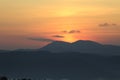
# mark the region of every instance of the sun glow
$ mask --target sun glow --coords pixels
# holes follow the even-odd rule
[[[73,10],[75,9],[62,9],[58,11],[57,15],[61,17],[71,16],[75,15],[76,11]]]
[[[75,35],[71,35],[69,34],[64,36],[66,37],[62,40],[64,41],[72,43],[73,42],[77,40],[74,36]]]

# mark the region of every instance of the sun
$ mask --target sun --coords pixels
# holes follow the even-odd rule
[[[65,35],[65,39],[64,37],[63,41],[73,43],[71,42],[75,42],[77,39],[73,36],[75,35]]]

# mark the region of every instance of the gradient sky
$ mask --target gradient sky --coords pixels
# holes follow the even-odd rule
[[[55,40],[60,40],[69,42],[73,42],[77,40],[91,40],[99,42],[105,44],[109,44],[120,45],[120,4],[120,0],[0,0],[0,49],[7,49],[28,48],[39,48]]]

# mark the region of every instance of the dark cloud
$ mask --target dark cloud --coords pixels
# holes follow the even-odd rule
[[[58,35],[53,35],[52,37],[60,38],[64,38],[64,36]]]
[[[101,27],[108,27],[113,26],[117,26],[117,24],[113,23],[103,23],[98,25]]]
[[[116,26],[118,25],[114,23],[111,25]]]
[[[100,27],[106,27],[111,25],[108,23],[102,23],[104,24],[99,24]]]
[[[75,30],[71,30],[71,31],[68,32],[70,33],[76,33],[76,31]]]
[[[67,31],[62,31],[63,33],[67,33]]]
[[[55,40],[44,38],[28,38],[26,39],[32,40],[44,42],[51,42],[55,41]]]
[[[80,31],[78,30],[72,30],[67,33],[80,33]]]
[[[74,34],[75,33],[80,33],[80,31],[78,30],[72,30],[68,31],[61,31],[64,33]]]

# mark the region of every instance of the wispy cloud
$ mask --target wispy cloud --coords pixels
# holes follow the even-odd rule
[[[51,37],[60,38],[64,38],[64,36],[58,35],[54,35]]]
[[[80,30],[71,30],[69,31],[61,31],[64,33],[74,34],[75,33],[80,33]]]
[[[80,33],[80,31],[78,30],[72,30],[67,33]]]
[[[108,27],[117,26],[117,24],[115,23],[106,23],[108,22],[100,24],[99,23],[99,27]]]
[[[52,42],[56,40],[45,38],[34,38],[30,37],[32,38],[27,38],[28,40],[32,40],[44,42]]]

